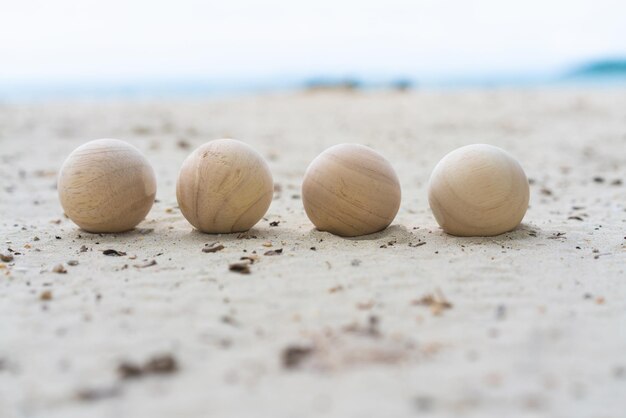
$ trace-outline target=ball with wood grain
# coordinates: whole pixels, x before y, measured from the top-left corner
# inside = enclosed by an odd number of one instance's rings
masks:
[[[302,197],[306,214],[317,229],[348,237],[370,234],[383,230],[393,221],[399,209],[401,198],[401,190],[398,178],[391,164],[381,155],[369,147],[357,144],[339,144],[326,150],[313,160],[306,171],[302,186]]]
[[[208,233],[229,233],[247,231],[261,219],[268,209],[273,197],[273,181],[268,165],[261,155],[248,145],[240,141],[232,139],[219,139],[207,143],[194,150],[183,163],[178,177],[176,193],[179,206],[183,215],[198,230]]]
[[[57,185],[60,201],[65,213],[73,222],[86,231],[96,233],[113,233],[131,230],[144,219],[153,205],[156,193],[156,181],[154,171],[147,159],[134,147],[126,142],[115,139],[97,139],[84,144],[73,151],[68,157],[61,168]]]
[[[446,233],[458,236],[492,236],[501,234],[515,229],[523,219],[529,203],[529,184],[524,171],[518,161],[504,150],[494,146],[482,144],[476,144],[459,148],[446,155],[435,167],[429,180],[429,203],[436,220]]]

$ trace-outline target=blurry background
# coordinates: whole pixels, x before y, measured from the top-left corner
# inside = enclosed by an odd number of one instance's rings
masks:
[[[626,65],[626,7],[625,0],[530,0],[519,2],[492,0],[457,1],[451,0],[397,0],[375,1],[353,0],[319,0],[308,2],[281,0],[178,1],[122,0],[2,0],[0,10],[0,100],[77,96],[81,97],[211,95],[289,89],[311,84],[346,83],[369,87],[383,86],[454,87],[464,86],[623,82]]]

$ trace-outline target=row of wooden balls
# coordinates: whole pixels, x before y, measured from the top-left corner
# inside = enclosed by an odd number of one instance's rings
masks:
[[[520,223],[527,209],[529,198],[528,180],[520,164],[508,153],[494,146],[479,144],[456,149],[444,157],[437,165],[431,175],[428,194],[430,206],[437,221],[447,233],[462,236],[490,236],[510,231]],[[130,230],[145,218],[152,206],[156,195],[156,183],[154,171],[146,158],[136,148],[125,142],[113,139],[99,139],[84,144],[71,153],[61,168],[58,183],[60,201],[67,216],[82,229],[92,232],[112,233]],[[317,229],[342,236],[356,236],[374,233],[384,229],[394,220],[400,205],[401,190],[398,178],[391,164],[373,149],[359,144],[340,144],[325,150],[308,167],[302,185],[302,201],[307,215]],[[184,162],[178,176],[176,194],[181,213],[198,230],[208,233],[229,233],[245,231],[252,227],[266,214],[273,197],[273,181],[268,165],[261,155],[245,143],[230,139],[219,139],[204,144],[191,153]]]

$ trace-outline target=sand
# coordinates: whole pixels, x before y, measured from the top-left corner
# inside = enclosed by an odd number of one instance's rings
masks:
[[[621,417],[626,405],[626,90],[543,90],[428,92],[310,92],[236,99],[148,102],[83,102],[0,105],[0,252],[14,258],[0,265],[0,417],[72,418],[77,417],[393,417],[416,416],[457,417]],[[531,204],[523,223],[516,231],[492,238],[456,238],[442,233],[427,206],[426,187],[430,171],[441,157],[454,148],[471,143],[488,143],[505,148],[519,159],[531,181]],[[55,176],[66,155],[79,144],[101,136],[127,140],[146,153],[158,176],[157,202],[137,231],[116,235],[93,235],[79,230],[64,216],[55,191]],[[212,236],[194,232],[176,207],[175,180],[182,161],[194,147],[221,136],[246,140],[268,159],[277,186],[275,198],[265,218],[245,236]],[[305,215],[300,198],[300,181],[309,162],[326,147],[340,142],[357,142],[374,147],[389,159],[399,174],[403,191],[402,207],[393,225],[383,232],[358,239],[344,239],[314,230]],[[243,255],[258,258],[247,275],[228,271]],[[207,254],[201,248],[216,241],[226,248]],[[127,253],[119,257],[102,254],[107,248]],[[282,255],[263,255],[281,248]],[[53,272],[59,263],[67,273]]]

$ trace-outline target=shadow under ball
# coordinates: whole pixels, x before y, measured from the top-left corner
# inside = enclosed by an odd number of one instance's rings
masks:
[[[230,233],[247,231],[257,223],[266,213],[273,198],[273,181],[269,167],[261,155],[248,145],[240,141],[232,139],[219,139],[204,144],[192,152],[183,163],[178,177],[176,193],[179,206],[184,217],[197,229],[206,233]]]
[[[156,181],[154,171],[147,159],[134,147],[126,142],[115,139],[97,139],[84,144],[73,151],[68,157],[60,170],[57,184],[60,202],[66,214],[73,222],[86,231],[94,233],[114,233],[127,231],[132,229],[145,218],[153,205],[156,193]]]
[[[374,233],[385,229],[394,219],[399,209],[401,198],[401,190],[398,178],[391,164],[381,155],[369,147],[357,144],[339,144],[326,150],[313,160],[305,174],[302,187],[303,204],[307,215],[318,230],[325,231],[342,236],[351,237]]]
[[[446,233],[458,236],[493,236],[508,232],[516,228],[522,220],[528,207],[529,199],[529,184],[524,171],[516,159],[500,148],[483,144],[476,144],[459,148],[446,155],[437,165],[431,175],[429,183],[429,203],[436,220]]]

